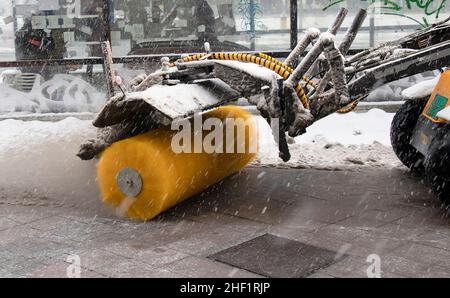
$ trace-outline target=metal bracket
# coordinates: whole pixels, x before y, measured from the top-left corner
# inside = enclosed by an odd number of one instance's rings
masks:
[[[140,194],[142,190],[143,182],[141,177],[139,173],[135,170],[131,168],[124,168],[117,174],[116,179],[117,184],[122,193],[127,197],[136,197]]]
[[[290,111],[292,111],[292,106],[289,100],[286,100],[285,94],[284,81],[281,79],[277,80],[278,90],[278,94],[277,98],[279,101],[279,105],[281,113],[279,124],[278,142],[279,152],[279,157],[285,162],[289,161],[291,157],[288,144],[287,142],[286,135],[287,128],[289,124],[289,120]]]

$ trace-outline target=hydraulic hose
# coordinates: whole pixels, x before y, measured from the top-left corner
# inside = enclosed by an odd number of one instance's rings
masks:
[[[347,106],[337,111],[337,113],[342,114],[350,113],[350,112],[354,111],[357,107],[359,103],[359,101],[357,100]]]
[[[287,68],[283,67],[283,63],[275,59],[277,62],[273,61],[274,58],[266,55],[268,59],[267,59],[250,54],[240,53],[218,52],[219,53],[203,54],[198,54],[182,58],[182,62],[190,62],[208,58],[208,59],[221,60],[228,60],[246,62],[260,65],[271,70],[275,72],[279,75],[285,80],[286,80],[290,77],[291,73]],[[296,85],[295,91],[305,109],[310,109],[309,101],[301,84],[300,83]],[[309,83],[312,81],[308,79]],[[172,64],[173,66],[176,64]]]
[[[259,56],[264,59],[268,60],[277,64],[288,70],[291,73],[295,70],[293,69],[277,59],[272,57],[268,55],[263,53],[259,53]],[[306,82],[307,84],[316,89],[317,88],[317,84],[312,81],[311,79],[306,76],[303,76],[302,80]]]

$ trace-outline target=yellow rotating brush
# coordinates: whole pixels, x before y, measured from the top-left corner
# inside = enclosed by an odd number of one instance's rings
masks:
[[[203,122],[210,118],[216,118],[227,124],[223,125],[223,148],[234,148],[234,153],[183,153],[175,153],[172,147],[173,137],[179,132],[166,128],[157,129],[141,135],[115,143],[102,153],[97,170],[99,187],[104,202],[113,206],[120,215],[126,216],[132,219],[149,220],[177,204],[202,191],[230,175],[239,171],[255,158],[257,149],[254,145],[257,141],[258,135],[256,125],[251,115],[240,108],[229,106],[224,106],[201,116]],[[224,119],[245,120],[246,127],[243,135],[239,136],[238,128],[233,127],[234,137],[227,140],[226,136],[231,124]],[[198,132],[192,129],[191,134],[192,143],[199,133],[203,134],[202,141],[208,136],[209,131]]]

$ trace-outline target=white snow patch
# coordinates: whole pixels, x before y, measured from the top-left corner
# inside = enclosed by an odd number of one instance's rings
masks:
[[[402,95],[405,99],[409,99],[422,98],[431,95],[440,78],[440,75],[432,79],[423,81],[416,84],[402,91]]]
[[[92,206],[92,201],[98,201],[99,196],[95,180],[95,161],[81,161],[76,156],[79,146],[85,139],[94,137],[96,132],[90,121],[84,121],[73,118],[68,118],[59,122],[49,122],[9,120],[0,121],[0,180],[0,191],[6,194],[19,197],[25,193],[33,193],[37,197],[46,197],[55,201],[45,203],[64,203],[67,199],[69,203],[80,204],[87,202]]]
[[[215,60],[216,63],[236,69],[246,73],[260,80],[270,82],[272,78],[281,77],[273,71],[269,69],[253,63],[244,63],[237,61],[231,61]]]
[[[386,112],[380,109],[372,109],[366,113],[333,114],[315,123],[307,129],[307,134],[297,137],[296,140],[299,143],[315,143],[318,138],[325,138],[328,142],[339,143],[345,145],[351,145],[370,144],[378,142],[386,146],[390,146],[390,137],[389,133],[391,124],[394,114]],[[356,131],[362,132],[359,134],[355,134]]]
[[[144,91],[132,93],[128,95],[128,99],[139,99],[143,98],[146,102],[150,104],[165,114],[173,118],[182,117],[193,110],[198,110],[202,107],[207,107],[219,104],[220,102],[212,92],[207,88],[194,84],[179,84],[174,86],[160,85],[155,85]]]
[[[26,93],[18,91],[19,90],[14,89],[3,83],[0,83],[0,113],[25,112],[35,113],[39,106],[34,100],[33,102],[33,97]]]
[[[447,107],[439,112],[438,114],[437,112],[437,117],[444,119],[448,121],[450,121],[450,106]]]
[[[296,144],[290,145],[291,159],[288,163],[283,163],[278,156],[278,148],[271,134],[271,129],[263,118],[258,117],[258,125],[260,136],[259,146],[260,150],[258,157],[254,164],[259,165],[268,165],[286,167],[344,168],[358,166],[371,166],[398,167],[400,163],[390,147],[390,127],[394,114],[377,109],[373,109],[366,113],[333,114],[317,122],[307,129],[307,133],[294,139]]]
[[[351,145],[371,144],[376,141],[386,146],[390,146],[390,138],[389,133],[391,124],[394,114],[386,112],[380,109],[372,109],[365,113],[333,114],[318,121],[307,129],[307,133],[295,138],[296,143],[301,144],[307,144],[311,145],[317,143],[318,140],[325,140],[331,143],[339,143],[346,146]],[[265,135],[261,139],[261,141],[271,140],[267,134],[271,133],[270,128],[263,118],[258,118],[258,122],[261,135]]]
[[[106,100],[106,95],[100,92],[95,88],[83,80],[75,76],[59,74],[43,84],[36,83],[35,87],[28,93],[17,90],[9,86],[5,83],[0,83],[0,113],[4,114],[14,112],[43,113],[91,112],[98,112],[104,104]]]

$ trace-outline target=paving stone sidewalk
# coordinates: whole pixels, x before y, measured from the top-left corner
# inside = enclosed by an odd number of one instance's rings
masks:
[[[367,277],[368,266],[367,257],[374,254],[380,257],[381,276],[386,277],[450,277],[450,218],[445,210],[420,179],[400,169],[364,169],[340,171],[301,169],[282,169],[253,167],[231,177],[205,192],[167,212],[155,220],[148,222],[136,222],[118,218],[107,210],[97,212],[101,205],[98,198],[92,198],[92,206],[79,205],[75,202],[37,206],[17,203],[0,205],[0,277],[64,277],[73,274],[72,262],[79,259],[81,266],[81,277],[266,277],[254,272],[213,260],[210,256],[226,249],[267,234],[330,250],[346,257],[329,266],[312,272],[308,277]]]

